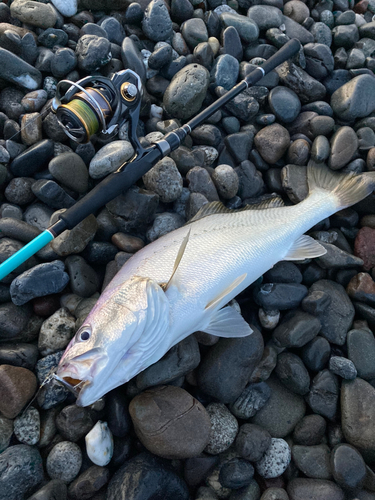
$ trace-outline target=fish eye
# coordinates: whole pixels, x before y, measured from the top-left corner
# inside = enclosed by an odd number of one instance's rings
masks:
[[[82,331],[79,336],[79,340],[84,341],[90,340],[89,339],[91,335],[91,333],[90,331],[85,329],[85,330]]]

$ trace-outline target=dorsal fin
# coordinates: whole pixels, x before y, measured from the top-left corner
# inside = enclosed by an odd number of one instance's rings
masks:
[[[218,214],[231,213],[235,213],[250,210],[260,210],[285,206],[283,201],[280,196],[275,196],[271,198],[254,204],[248,204],[244,207],[236,210],[228,209],[221,201],[217,201],[205,204],[201,208],[194,217],[187,222],[187,224],[194,222],[210,215]]]

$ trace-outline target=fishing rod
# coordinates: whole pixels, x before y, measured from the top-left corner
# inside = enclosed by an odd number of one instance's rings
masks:
[[[51,111],[55,113],[65,132],[76,143],[87,143],[93,135],[97,134],[105,138],[110,138],[117,134],[121,125],[129,121],[129,139],[135,151],[134,156],[94,187],[90,192],[61,214],[56,222],[10,257],[0,265],[0,281],[15,269],[40,250],[65,230],[73,228],[88,216],[128,189],[156,164],[161,159],[180,146],[185,137],[234,97],[260,80],[267,74],[281,64],[299,52],[301,45],[297,39],[291,39],[261,66],[259,66],[229,91],[181,127],[168,133],[164,137],[147,148],[142,147],[136,133],[139,117],[142,93],[142,84],[138,74],[128,69],[115,73],[111,79],[99,76],[89,76],[76,82],[63,80],[58,83],[55,96],[52,102]]]

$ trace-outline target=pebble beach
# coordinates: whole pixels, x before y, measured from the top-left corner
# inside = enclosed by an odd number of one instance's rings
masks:
[[[301,42],[300,52],[248,88],[192,131],[178,148],[160,161],[135,184],[70,230],[65,231],[0,282],[0,500],[375,500],[375,194],[319,223],[307,233],[326,249],[326,255],[298,262],[281,261],[229,303],[251,326],[253,334],[242,338],[222,338],[198,331],[175,345],[163,358],[89,407],[77,407],[74,395],[55,380],[38,390],[112,278],[139,249],[189,222],[205,204],[219,201],[233,211],[280,195],[286,205],[294,205],[308,197],[307,168],[310,159],[342,174],[375,171],[375,0],[107,0],[12,0],[0,2],[0,264],[58,220],[59,216],[137,153],[129,139],[129,122],[122,123],[116,136],[109,140],[98,134],[82,145],[69,138],[50,107],[60,80],[77,81],[89,75],[110,77],[127,68],[140,75],[143,91],[137,136],[145,149],[179,127],[231,89],[294,37]]]

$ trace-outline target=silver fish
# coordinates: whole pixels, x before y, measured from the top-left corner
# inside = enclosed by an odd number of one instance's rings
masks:
[[[375,173],[366,173],[358,176],[334,173],[325,167],[310,162],[308,169],[309,196],[296,206],[282,206],[281,198],[237,211],[228,210],[219,202],[205,205],[190,223],[160,238],[142,249],[129,259],[109,284],[68,346],[57,369],[57,377],[73,387],[79,387],[77,405],[89,406],[109,391],[126,382],[159,359],[174,345],[195,331],[203,331],[222,337],[241,337],[251,334],[251,328],[234,308],[223,306],[281,260],[300,260],[322,256],[326,251],[319,243],[304,233],[324,218],[365,198],[375,187]]]

